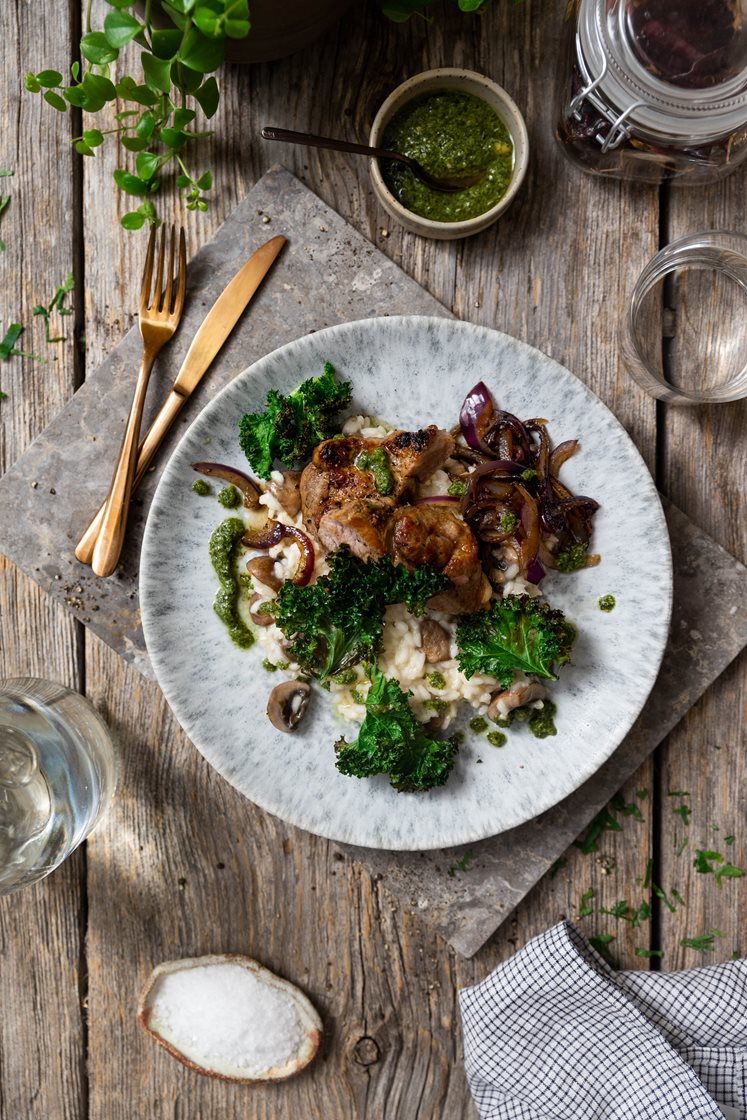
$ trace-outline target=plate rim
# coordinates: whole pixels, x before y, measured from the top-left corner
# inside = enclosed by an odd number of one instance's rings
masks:
[[[673,594],[673,567],[669,534],[661,499],[652,475],[639,449],[622,423],[603,400],[571,370],[536,347],[502,331],[447,316],[405,314],[372,316],[341,322],[299,336],[264,354],[239,372],[208,401],[183,433],[164,468],[152,498],[143,536],[139,578],[141,616],[145,640],[157,682],[175,718],[195,748],[217,774],[249,801],[289,824],[334,842],[389,851],[439,850],[479,842],[510,831],[535,819],[570,796],[612,758],[644,708],[658,676],[666,649],[671,622]],[[326,830],[309,825],[241,788],[204,753],[193,735],[188,718],[183,718],[164,685],[158,656],[153,653],[154,642],[149,639],[151,621],[147,594],[144,590],[150,577],[149,564],[153,520],[151,514],[177,467],[175,461],[193,429],[206,415],[217,409],[223,396],[279,354],[303,342],[351,332],[362,327],[366,329],[381,321],[404,327],[430,324],[507,340],[508,344],[538,356],[543,363],[550,363],[572,379],[595,407],[601,407],[612,420],[628,449],[638,461],[642,469],[641,476],[652,500],[652,511],[656,524],[658,545],[663,546],[662,561],[666,564],[665,581],[661,590],[665,594],[664,611],[661,617],[658,648],[650,663],[650,681],[638,707],[623,722],[623,731],[610,737],[613,742],[605,756],[589,768],[579,769],[575,784],[559,797],[550,795],[531,814],[506,825],[497,832],[473,831],[466,827],[459,833],[450,834],[444,842],[379,844],[353,839],[332,827]]]

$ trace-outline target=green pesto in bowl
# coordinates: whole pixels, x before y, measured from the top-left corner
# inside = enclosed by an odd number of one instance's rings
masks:
[[[398,162],[382,160],[381,169],[386,185],[397,200],[411,212],[435,221],[458,222],[479,216],[497,204],[507,191],[513,174],[514,152],[512,139],[503,120],[485,100],[471,94],[450,90],[444,90],[413,99],[396,113],[385,129],[382,146],[414,158],[434,176],[451,176],[483,170],[486,174],[479,182],[462,190],[448,193],[433,190],[418,180],[407,166]]]

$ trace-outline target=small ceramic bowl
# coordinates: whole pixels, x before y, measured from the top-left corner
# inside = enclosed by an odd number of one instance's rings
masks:
[[[396,88],[381,106],[371,127],[369,143],[373,146],[381,146],[385,130],[392,117],[407,103],[426,94],[447,90],[470,94],[488,103],[501,118],[509,132],[514,146],[514,170],[508,189],[501,199],[490,209],[470,219],[454,222],[442,222],[420,216],[401,204],[386,185],[378,159],[372,159],[370,163],[371,176],[375,193],[387,213],[411,232],[423,236],[444,240],[458,239],[481,232],[497,220],[511,204],[520,188],[526,173],[528,162],[528,134],[522,114],[512,99],[502,87],[481,74],[458,68],[439,68],[415,75]]]

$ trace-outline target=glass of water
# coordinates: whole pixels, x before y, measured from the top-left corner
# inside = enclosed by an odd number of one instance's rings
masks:
[[[747,396],[747,235],[730,231],[706,231],[678,239],[659,251],[647,264],[636,283],[621,330],[622,355],[634,379],[651,395],[672,404],[687,405],[736,401]]]
[[[111,800],[117,780],[118,761],[108,729],[94,708],[83,696],[59,684],[31,678],[0,680],[0,896],[32,883],[52,872],[90,833]]]

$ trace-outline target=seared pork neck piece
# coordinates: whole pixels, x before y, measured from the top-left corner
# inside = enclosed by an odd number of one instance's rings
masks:
[[[392,557],[395,563],[404,563],[409,569],[426,563],[447,577],[455,586],[433,597],[428,604],[430,608],[452,614],[470,613],[481,608],[490,599],[491,587],[483,573],[479,558],[477,543],[469,527],[450,510],[440,506],[402,506],[395,510],[389,525],[389,535]]]
[[[311,462],[301,474],[300,491],[304,520],[323,545],[331,550],[345,543],[357,557],[364,560],[385,555],[386,547],[384,538],[387,523],[398,502],[403,499],[414,482],[427,477],[444,464],[454,450],[454,439],[449,433],[432,425],[416,432],[394,432],[383,440],[351,436],[323,441],[314,451]],[[382,496],[377,489],[374,474],[369,470],[360,470],[355,465],[356,457],[380,447],[385,451],[392,477],[390,494]]]

